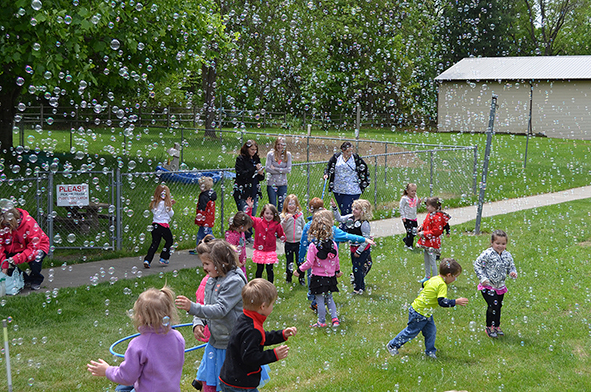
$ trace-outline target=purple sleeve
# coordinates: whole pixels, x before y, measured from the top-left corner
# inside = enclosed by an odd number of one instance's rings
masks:
[[[138,340],[141,336],[141,334],[138,338],[134,338],[129,344],[124,356],[124,360],[120,366],[109,366],[106,371],[106,378],[113,382],[124,385],[132,385],[137,381],[141,374],[144,364],[144,357],[141,348],[141,344]]]

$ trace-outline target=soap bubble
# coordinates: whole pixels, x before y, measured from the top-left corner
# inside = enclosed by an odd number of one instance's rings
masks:
[[[170,317],[168,316],[164,316],[162,320],[162,324],[164,327],[168,327],[170,324]]]
[[[118,50],[120,48],[120,44],[119,40],[115,39],[113,39],[110,44],[111,49],[116,50]]]
[[[42,7],[42,2],[39,0],[33,0],[31,4],[31,6],[35,11],[39,11]]]

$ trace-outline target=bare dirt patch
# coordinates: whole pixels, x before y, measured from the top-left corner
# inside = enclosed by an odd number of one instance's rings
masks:
[[[390,144],[386,147],[383,143],[360,141],[359,143],[353,142],[356,152],[365,160],[367,164],[375,164],[377,158],[368,156],[387,153],[390,154],[395,153],[397,154],[377,157],[378,165],[392,167],[418,167],[424,163],[418,156],[409,150],[399,146],[394,146]],[[328,161],[332,155],[340,150],[341,141],[337,139],[310,139],[308,152],[307,137],[296,137],[288,136],[286,139],[288,151],[291,151],[293,162],[305,162],[309,159],[310,162],[317,162]],[[269,150],[273,146],[268,146]]]

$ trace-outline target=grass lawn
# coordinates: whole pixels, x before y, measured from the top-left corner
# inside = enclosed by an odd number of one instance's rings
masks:
[[[317,330],[307,326],[316,320],[306,301],[304,287],[287,285],[281,279],[284,267],[278,266],[276,275],[279,299],[266,324],[267,330],[296,326],[299,334],[289,341],[290,351],[287,360],[271,364],[271,381],[260,391],[443,391],[452,389],[474,391],[591,391],[591,327],[589,323],[591,300],[589,257],[591,241],[590,199],[483,219],[482,230],[505,229],[509,235],[508,249],[516,261],[519,277],[508,282],[509,292],[505,297],[502,320],[505,337],[493,341],[484,334],[485,303],[476,289],[477,282],[471,263],[489,244],[489,235],[473,236],[474,222],[452,227],[452,237],[443,239],[443,256],[457,258],[465,271],[449,289],[449,298],[466,297],[471,301],[466,307],[436,310],[438,360],[426,360],[423,354],[424,346],[421,336],[405,345],[399,356],[390,357],[384,345],[406,325],[408,307],[419,291],[423,267],[422,254],[403,250],[401,236],[380,239],[373,252],[374,266],[367,278],[367,293],[352,298],[346,276],[340,279],[341,292],[334,296],[342,323],[340,327]],[[89,360],[100,357],[111,363],[116,362],[108,352],[109,345],[119,339],[135,332],[126,314],[141,291],[150,286],[161,287],[166,280],[176,293],[193,296],[203,271],[182,270],[161,276],[145,277],[45,293],[35,293],[25,297],[1,298],[0,318],[11,317],[9,335],[14,387],[18,391],[114,391],[114,385],[106,380],[91,377],[84,367]],[[186,354],[181,391],[192,391],[190,384],[202,354],[198,351]],[[350,270],[350,259],[341,247],[342,266],[345,271]],[[194,344],[189,328],[182,328],[188,347]],[[0,390],[6,387],[5,377],[0,377]],[[191,322],[184,314],[181,322]]]

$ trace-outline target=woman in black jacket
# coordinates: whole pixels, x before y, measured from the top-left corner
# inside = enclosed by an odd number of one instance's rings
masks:
[[[360,195],[370,184],[370,178],[368,168],[364,160],[357,154],[353,152],[353,145],[349,142],[344,142],[341,146],[341,152],[335,153],[330,159],[324,172],[324,180],[329,179],[329,191],[332,191],[337,204],[342,215],[350,214],[353,201],[359,199]]]
[[[254,204],[252,213],[253,217],[256,213],[259,197],[262,196],[260,182],[264,180],[265,176],[264,168],[261,164],[258,152],[258,146],[254,140],[247,140],[245,144],[241,147],[240,154],[236,159],[235,169],[236,175],[233,194],[237,207],[239,211],[244,211],[247,206],[246,200],[252,197]],[[245,234],[248,240],[252,234],[252,228]]]

